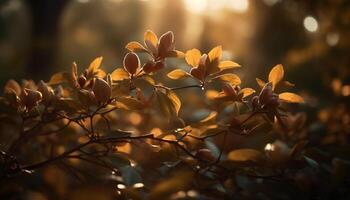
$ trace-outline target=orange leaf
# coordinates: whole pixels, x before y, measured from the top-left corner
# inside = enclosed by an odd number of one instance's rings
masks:
[[[220,61],[219,67],[221,70],[230,69],[239,67],[241,66],[237,63],[232,61],[222,61],[221,63]]]
[[[112,72],[110,76],[111,76],[112,80],[116,80],[117,81],[127,79],[129,79],[129,75],[127,71],[126,71],[122,68],[118,68]]]
[[[136,52],[145,52],[147,51],[144,46],[139,43],[140,42],[132,41],[134,42],[129,42],[126,46],[125,48],[129,50],[129,51]]]
[[[261,88],[262,88],[266,85],[265,81],[262,80],[258,78],[256,78],[256,81]]]
[[[174,70],[168,73],[167,76],[170,78],[175,80],[190,76],[191,76],[190,74],[186,72],[181,69],[177,69],[175,70]]]
[[[158,39],[156,35],[153,31],[149,30],[147,30],[144,35],[144,39],[145,41],[149,41],[154,47],[157,47]]]
[[[300,96],[294,93],[286,92],[279,94],[279,98],[284,101],[291,103],[305,103],[303,98]]]
[[[218,78],[222,80],[223,81],[230,83],[232,85],[237,85],[241,84],[241,80],[240,79],[236,74],[230,73],[228,74],[224,74],[213,78],[213,79],[217,79]]]
[[[268,80],[270,81],[268,82],[272,82],[273,87],[273,91],[274,89],[277,84],[278,83],[283,79],[284,75],[284,70],[282,65],[280,64],[279,64],[272,68],[272,69],[269,74]]]
[[[100,67],[103,57],[98,57],[92,61],[88,69],[88,71],[93,72]]]
[[[191,49],[186,52],[185,59],[187,63],[193,67],[197,67],[199,64],[201,57],[201,52],[197,49]]]
[[[260,152],[256,150],[252,149],[237,149],[239,150],[234,150],[229,153],[228,155],[228,159],[233,161],[240,162],[259,162],[263,160],[264,160],[264,155]]]
[[[214,48],[208,53],[209,58],[211,62],[216,59],[220,60],[222,55],[222,47],[220,46],[218,46]]]
[[[245,88],[241,89],[239,93],[242,93],[243,94],[243,98],[244,98],[253,94],[254,92],[255,94],[255,90],[251,88]]]

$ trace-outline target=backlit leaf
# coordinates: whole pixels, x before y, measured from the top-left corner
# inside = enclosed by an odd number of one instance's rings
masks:
[[[153,31],[149,30],[147,30],[144,35],[144,39],[145,41],[149,41],[154,47],[157,47],[158,39],[156,35]]]
[[[254,149],[237,149],[239,150],[234,150],[230,152],[229,151],[228,158],[229,160],[237,162],[252,162],[256,163],[261,161],[264,160],[264,155],[260,152]]]
[[[126,71],[122,68],[118,68],[114,70],[111,74],[112,81],[113,80],[118,81],[120,80],[129,79],[129,75],[127,71]]]
[[[258,78],[256,78],[256,81],[258,85],[262,88],[266,85],[266,82]]]
[[[171,91],[169,91],[168,90],[167,95],[173,104],[174,107],[176,111],[177,116],[178,114],[181,106],[181,102],[180,100],[177,96],[175,92]]]
[[[300,96],[294,93],[286,92],[279,94],[279,98],[284,101],[291,103],[304,103],[304,99]]]
[[[254,92],[255,94],[255,90],[251,88],[245,88],[241,89],[239,93],[242,93],[243,94],[243,98],[244,98],[253,94]]]
[[[145,52],[147,51],[144,46],[139,43],[140,42],[132,41],[134,42],[129,42],[126,46],[125,48],[129,50],[129,51],[136,52]]]
[[[174,70],[168,73],[167,76],[172,79],[176,79],[175,80],[190,76],[191,76],[190,74],[186,72],[181,69],[178,69]]]
[[[197,67],[200,61],[201,57],[201,52],[197,49],[191,49],[186,52],[185,59],[187,63],[193,67]]]
[[[231,73],[229,74],[225,74],[218,76],[212,79],[219,79],[226,82],[230,83],[232,85],[237,85],[241,84],[241,80],[240,79],[236,74]]]
[[[274,66],[271,70],[268,77],[269,82],[272,82],[273,86],[273,90],[277,84],[278,83],[283,79],[284,75],[284,70],[282,65],[281,64],[277,64],[279,65]]]
[[[208,53],[209,58],[211,62],[215,60],[216,59],[220,60],[222,55],[222,47],[220,46],[218,46],[214,48]]]
[[[93,72],[99,68],[102,62],[103,58],[104,57],[98,57],[92,61],[88,69],[88,71],[89,71]]]
[[[232,61],[222,61],[221,63],[220,61],[219,67],[221,70],[230,69],[236,68],[241,66],[237,63]]]
[[[60,73],[53,74],[50,79],[48,83],[48,84],[53,85],[59,84],[67,81],[69,79],[66,79],[70,76],[65,72],[58,72]]]

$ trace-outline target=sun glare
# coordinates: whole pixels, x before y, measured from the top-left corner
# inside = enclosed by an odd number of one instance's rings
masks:
[[[249,1],[247,0],[184,0],[186,7],[190,12],[199,13],[203,13],[208,11],[228,9],[234,12],[242,13],[247,11],[249,6]]]

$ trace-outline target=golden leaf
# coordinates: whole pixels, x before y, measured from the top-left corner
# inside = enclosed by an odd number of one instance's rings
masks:
[[[124,47],[130,51],[135,52],[145,52],[147,51],[144,46],[139,43],[140,42],[132,41],[134,42],[130,42]]]
[[[176,69],[172,71],[167,74],[168,77],[175,80],[190,76],[190,74],[186,72],[181,69]]]
[[[281,64],[277,64],[279,65],[274,66],[271,70],[268,77],[269,82],[272,82],[273,87],[273,91],[274,89],[277,84],[278,83],[283,79],[284,75],[284,70],[282,65]]]
[[[303,98],[300,96],[294,93],[286,92],[279,94],[279,98],[284,101],[291,103],[305,103]]]
[[[116,103],[116,106],[119,108],[127,110],[139,110],[143,108],[144,108],[144,106],[142,102],[137,99],[129,97],[121,97],[120,99],[119,97]]]
[[[255,94],[255,90],[251,88],[245,88],[241,89],[239,93],[242,93],[243,94],[243,98],[244,98],[253,94],[254,92]]]
[[[122,68],[118,68],[114,70],[111,74],[111,76],[112,80],[116,80],[117,81],[127,79],[129,79],[129,75],[127,71],[126,71]]]
[[[211,62],[215,60],[216,59],[220,60],[222,55],[222,47],[220,46],[218,46],[214,48],[208,53],[209,58]]]
[[[226,74],[220,75],[212,79],[217,79],[217,78],[222,80],[223,81],[230,83],[232,85],[237,85],[241,84],[241,80],[240,79],[236,74],[230,73],[228,74]]]
[[[218,113],[214,111],[212,112],[205,118],[200,121],[200,123],[202,123],[215,122],[216,120],[216,118],[218,114]]]
[[[238,63],[231,61],[222,61],[221,63],[220,61],[219,68],[222,70],[229,69],[238,68],[236,67],[241,67]]]
[[[157,47],[158,39],[156,35],[153,31],[149,30],[147,30],[144,35],[144,39],[145,41],[149,41],[154,47]]]
[[[230,152],[229,151],[228,158],[229,160],[237,162],[259,162],[263,160],[264,160],[264,155],[260,152],[256,150],[252,149],[237,149],[239,150],[234,150]]]
[[[178,114],[181,106],[181,102],[180,100],[177,96],[175,92],[169,90],[167,93],[167,95],[172,103],[173,103],[173,105],[175,109],[177,116]]]
[[[262,80],[258,78],[256,78],[256,81],[261,88],[262,88],[266,85],[265,81]]]
[[[60,73],[56,73],[52,75],[48,83],[50,85],[54,85],[59,84],[63,82],[66,82],[67,80],[67,73],[65,72],[58,72]]]
[[[103,58],[104,57],[97,57],[97,58],[93,60],[88,68],[89,73],[90,72],[93,72],[99,68],[102,62]]]
[[[185,59],[187,63],[193,67],[197,67],[199,64],[201,57],[201,52],[197,49],[190,49],[192,50],[188,50],[185,55]]]

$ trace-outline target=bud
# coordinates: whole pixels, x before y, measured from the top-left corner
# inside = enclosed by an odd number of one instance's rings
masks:
[[[94,94],[97,101],[102,102],[106,102],[110,99],[111,93],[111,88],[106,81],[100,78],[96,78],[94,82],[93,89]]]
[[[88,107],[92,105],[95,105],[97,103],[96,100],[95,96],[93,92],[94,91],[82,89],[78,91],[78,98],[80,102],[83,106]]]
[[[78,79],[78,83],[80,87],[80,88],[84,88],[85,85],[87,80],[85,76],[84,75],[80,75]]]
[[[25,88],[22,92],[23,94],[21,99],[23,104],[25,105],[28,111],[32,109],[34,107],[38,105],[38,104],[42,99],[42,94],[38,91],[37,91],[30,89]]]
[[[140,66],[140,61],[137,55],[138,54],[132,53],[134,52],[130,52],[126,54],[124,58],[123,65],[124,63],[124,67],[126,71],[133,75],[137,72],[137,70]]]
[[[254,96],[251,101],[251,102],[253,109],[255,109],[259,108],[260,104],[259,106],[259,97],[258,96]]]
[[[155,64],[153,61],[148,61],[147,63],[143,65],[143,68],[142,68],[145,73],[151,73],[152,71],[152,69]]]
[[[157,61],[154,66],[153,69],[153,71],[157,71],[164,68],[165,66],[164,60],[159,60],[161,61]]]
[[[268,100],[272,97],[273,91],[272,92],[272,87],[271,83],[267,83],[262,89],[259,95],[259,102],[264,105],[265,105],[270,101]]]
[[[41,81],[38,84],[38,90],[42,95],[42,99],[45,104],[49,103],[52,99],[54,95],[54,93],[51,87],[48,86],[45,82]]]

